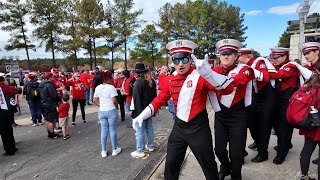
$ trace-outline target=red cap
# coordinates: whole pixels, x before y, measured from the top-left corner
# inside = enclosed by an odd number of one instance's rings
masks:
[[[53,75],[51,72],[47,72],[44,74],[44,78],[48,79],[54,76]]]
[[[58,69],[56,68],[52,68],[51,71],[51,73],[55,74],[58,73]]]
[[[28,78],[31,79],[32,79],[36,76],[33,74],[28,74]]]

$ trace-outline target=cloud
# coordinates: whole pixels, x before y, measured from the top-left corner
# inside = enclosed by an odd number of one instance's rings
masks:
[[[261,10],[251,10],[253,11],[244,12],[245,14],[251,16],[255,16],[263,13],[262,12]]]
[[[284,6],[278,6],[270,8],[267,11],[267,13],[271,14],[282,15],[295,14],[296,12],[296,10],[299,5],[299,3],[295,3],[290,5]]]
[[[320,0],[315,0],[317,1],[314,1],[310,8],[309,14],[316,13],[320,13],[319,8],[320,10]]]

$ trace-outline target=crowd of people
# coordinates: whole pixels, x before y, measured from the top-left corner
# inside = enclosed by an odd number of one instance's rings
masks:
[[[65,141],[70,137],[69,130],[69,100],[71,96],[72,108],[72,126],[76,125],[75,119],[78,106],[80,104],[82,123],[86,125],[85,106],[95,104],[99,109],[98,117],[101,127],[101,154],[103,158],[107,157],[107,138],[110,133],[112,149],[112,156],[116,156],[122,151],[117,142],[117,127],[118,121],[126,121],[126,110],[130,116],[127,127],[136,130],[136,148],[131,154],[132,158],[143,158],[146,151],[150,152],[154,151],[154,133],[152,119],[162,106],[166,105],[173,118],[174,124],[168,140],[167,155],[165,167],[165,179],[178,179],[181,167],[187,148],[190,148],[198,161],[207,179],[221,180],[230,175],[232,180],[242,179],[242,166],[246,155],[247,127],[255,143],[249,145],[249,149],[257,149],[257,154],[251,161],[255,163],[267,161],[270,136],[273,128],[277,136],[276,156],[273,160],[274,164],[278,165],[282,164],[293,146],[291,142],[294,126],[287,121],[287,107],[293,94],[300,88],[318,87],[320,70],[319,56],[320,44],[315,42],[305,43],[301,50],[310,65],[303,67],[299,64],[289,59],[289,49],[280,47],[272,48],[269,58],[253,58],[254,49],[244,48],[242,43],[234,39],[224,39],[217,42],[216,47],[219,52],[219,66],[213,67],[209,64],[207,55],[201,60],[192,54],[198,45],[188,40],[177,40],[170,42],[166,46],[170,53],[171,67],[164,66],[160,68],[157,82],[153,77],[150,69],[142,63],[136,63],[134,68],[131,72],[127,70],[103,70],[102,66],[97,66],[94,71],[83,71],[73,73],[71,77],[66,76],[55,68],[45,74],[30,73],[23,81],[23,94],[26,98],[32,117],[33,127],[45,122],[49,139],[60,137],[55,131],[57,125],[62,126],[62,137]],[[13,155],[17,149],[14,144],[14,139],[12,129],[13,117],[7,95],[16,93],[14,82],[5,82],[5,78],[0,77],[1,114],[9,115],[8,122],[2,121],[0,131],[6,155]],[[301,179],[315,179],[308,175],[311,154],[319,142],[320,129],[317,127],[309,131],[301,130],[300,134],[305,136],[305,143],[300,155]],[[215,112],[214,137],[213,142],[206,106],[208,97]],[[219,172],[215,158],[215,153],[221,163]],[[313,73],[312,77],[304,75]]]

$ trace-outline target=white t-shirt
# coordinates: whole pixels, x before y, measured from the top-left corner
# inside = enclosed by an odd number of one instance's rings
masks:
[[[118,96],[118,94],[115,87],[113,85],[105,84],[101,84],[97,86],[95,90],[94,97],[99,98],[100,106],[99,110],[102,111],[108,111],[116,108],[113,102],[112,101],[112,97]]]

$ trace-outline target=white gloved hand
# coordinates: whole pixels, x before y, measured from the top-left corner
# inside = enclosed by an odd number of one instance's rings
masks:
[[[142,127],[143,119],[141,118],[138,117],[140,116],[137,117],[133,119],[132,120],[132,126],[136,131],[138,127],[138,124],[141,128]]]
[[[296,66],[300,72],[302,76],[306,79],[309,79],[311,77],[312,73],[312,71],[302,66],[296,62],[290,61],[292,62],[287,63],[290,64],[292,64]]]
[[[191,54],[191,57],[195,63],[197,71],[198,71],[200,75],[205,76],[206,76],[212,72],[212,69],[208,62],[208,54],[206,54],[204,59],[202,60],[198,59],[193,55],[195,54]]]

